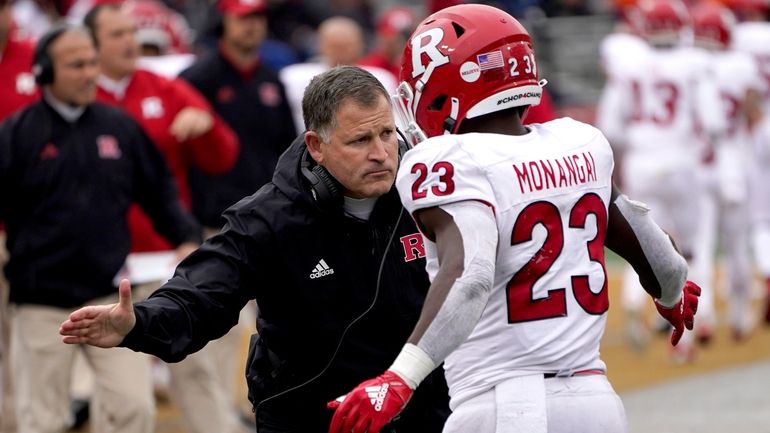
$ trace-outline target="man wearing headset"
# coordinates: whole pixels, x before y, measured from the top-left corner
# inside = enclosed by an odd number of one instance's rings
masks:
[[[110,347],[121,346],[154,354],[168,361],[177,361],[227,332],[238,320],[238,313],[250,298],[257,300],[259,337],[252,340],[247,377],[259,432],[326,432],[332,415],[324,403],[391,363],[417,319],[428,285],[421,238],[410,216],[402,209],[394,183],[400,152],[390,101],[384,87],[369,73],[357,67],[339,67],[318,75],[309,85],[303,99],[304,121],[308,128],[281,157],[271,183],[225,211],[225,228],[181,263],[172,279],[146,300],[132,305],[128,281],[121,282],[120,303],[79,309],[60,328],[65,343]],[[447,389],[440,367],[422,383],[410,406],[392,426],[398,432],[440,432],[448,413]]]
[[[119,110],[94,102],[98,64],[93,42],[86,29],[57,27],[40,39],[35,51],[33,72],[44,98],[22,110],[0,125],[0,218],[6,226],[10,259],[4,270],[10,286],[12,364],[16,394],[16,412],[19,431],[35,433],[64,431],[70,425],[69,383],[75,351],[81,349],[95,373],[94,431],[137,433],[153,431],[154,409],[147,357],[126,350],[103,351],[84,346],[63,346],[55,335],[59,325],[74,307],[116,299],[113,280],[127,257],[130,241],[126,218],[129,205],[137,201],[151,217],[158,230],[176,245],[186,242],[200,242],[200,228],[181,206],[174,182],[160,154],[135,121]],[[123,374],[113,374],[117,367]]]

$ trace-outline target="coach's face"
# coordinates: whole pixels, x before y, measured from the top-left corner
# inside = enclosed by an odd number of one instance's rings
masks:
[[[306,141],[310,153],[316,162],[326,168],[329,172],[343,187],[345,196],[353,198],[368,198],[381,196],[389,191],[394,182],[397,170],[398,148],[395,124],[390,104],[384,96],[380,96],[376,104],[371,107],[366,107],[352,101],[343,101],[336,114],[336,126],[329,135],[327,143],[314,131],[307,132]]]
[[[96,91],[96,80],[99,70],[96,52],[91,37],[84,32],[78,31],[67,31],[54,41],[49,48],[54,68],[54,81],[50,86],[50,90],[57,99],[73,106],[84,106],[90,103],[95,99]]]

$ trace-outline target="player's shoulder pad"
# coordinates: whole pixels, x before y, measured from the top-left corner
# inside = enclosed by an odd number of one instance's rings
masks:
[[[574,119],[569,117],[564,117],[552,120],[541,125],[545,132],[558,138],[569,140],[571,142],[577,141],[582,142],[590,141],[599,137],[603,138],[602,132],[594,126]]]
[[[457,157],[460,151],[461,140],[461,136],[455,135],[441,135],[433,137],[421,142],[409,150],[404,154],[403,163],[415,162],[419,161],[427,163],[427,162],[443,160]]]

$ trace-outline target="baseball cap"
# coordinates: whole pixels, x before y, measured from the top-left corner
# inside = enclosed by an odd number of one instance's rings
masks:
[[[242,16],[255,13],[263,13],[267,11],[267,4],[266,0],[219,0],[217,6],[220,12],[224,14],[228,14],[238,16]]]
[[[380,17],[377,22],[377,32],[382,35],[387,36],[403,33],[411,33],[417,25],[417,20],[413,11],[407,7],[397,6],[386,10]]]

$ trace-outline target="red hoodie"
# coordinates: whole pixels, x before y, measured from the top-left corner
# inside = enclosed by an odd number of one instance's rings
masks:
[[[144,70],[136,70],[132,76],[123,96],[120,100],[99,85],[97,93],[97,100],[109,104],[119,106],[125,110],[137,121],[163,154],[171,172],[175,177],[181,201],[190,208],[190,191],[187,176],[190,168],[194,167],[210,174],[220,174],[230,170],[236,162],[239,150],[238,138],[228,125],[217,115],[202,95],[183,80],[166,78]],[[138,206],[134,205],[129,212],[129,225],[132,236],[132,251],[136,252],[168,250],[174,248],[163,237],[155,232],[149,219]],[[180,142],[169,132],[170,128],[177,114],[186,107],[195,107],[208,111],[214,118],[214,125],[210,131],[194,139]]]

